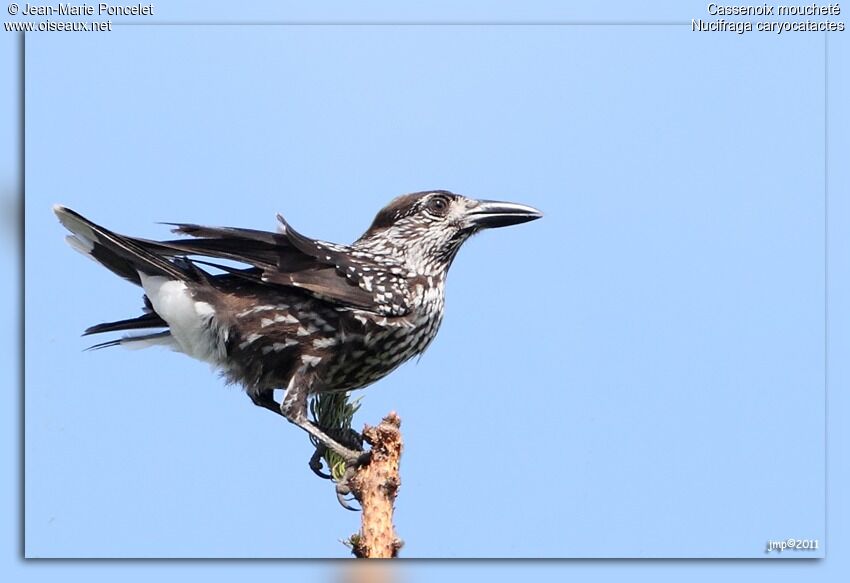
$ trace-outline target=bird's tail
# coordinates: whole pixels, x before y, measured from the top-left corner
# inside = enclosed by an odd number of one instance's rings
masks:
[[[90,257],[117,275],[137,285],[142,285],[140,274],[164,276],[175,280],[186,281],[193,279],[194,272],[190,269],[183,269],[173,261],[150,250],[141,241],[115,233],[94,223],[72,210],[56,204],[53,209],[59,220],[71,233],[66,239],[70,246],[81,253]]]

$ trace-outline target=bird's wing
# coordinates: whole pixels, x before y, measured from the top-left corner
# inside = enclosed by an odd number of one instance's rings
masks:
[[[289,272],[285,274],[294,286],[311,290],[324,296],[335,297],[348,296],[354,288],[357,296],[361,300],[359,308],[390,316],[403,316],[411,311],[411,299],[406,279],[411,275],[403,267],[389,259],[377,256],[343,245],[312,239],[294,230],[279,214],[280,233],[286,237],[291,245],[324,266],[320,269]]]
[[[174,223],[174,232],[195,238],[166,241],[137,240],[159,255],[197,255],[232,260],[251,265],[259,270],[239,272],[263,284],[300,288],[326,300],[347,307],[393,316],[406,315],[410,310],[410,300],[404,280],[404,270],[397,266],[355,250],[350,247],[317,240],[304,236],[293,229],[278,215],[282,227],[278,233],[257,230],[225,227],[210,227],[193,224]]]
[[[341,278],[333,267],[326,267],[292,272],[270,271],[263,273],[262,280],[266,283],[294,287],[306,290],[324,299],[356,309],[378,312],[380,307],[374,303],[373,295],[367,292],[360,287],[352,284]]]
[[[263,268],[283,264],[290,269],[302,269],[308,267],[312,262],[290,244],[286,237],[278,233],[249,229],[225,227],[212,227],[182,223],[165,223],[173,226],[176,233],[190,236],[194,238],[165,241],[147,241],[148,244],[161,247],[163,253],[203,255],[233,260]]]

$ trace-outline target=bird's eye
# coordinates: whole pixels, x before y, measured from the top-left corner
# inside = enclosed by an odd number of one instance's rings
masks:
[[[434,214],[441,215],[445,214],[449,207],[449,202],[446,197],[442,196],[437,196],[428,201],[428,210]]]

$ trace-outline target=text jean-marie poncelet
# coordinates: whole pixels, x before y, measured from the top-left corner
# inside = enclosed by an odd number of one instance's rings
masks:
[[[20,15],[31,16],[149,16],[154,15],[154,4],[119,5],[114,5],[106,3],[86,4],[59,3],[54,5],[39,5],[26,3],[21,11]]]

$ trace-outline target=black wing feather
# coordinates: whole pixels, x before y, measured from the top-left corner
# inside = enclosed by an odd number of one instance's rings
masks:
[[[279,214],[280,232],[228,227],[211,227],[188,223],[165,223],[174,227],[173,231],[194,238],[162,241],[155,241],[118,235],[91,222],[69,209],[57,207],[57,215],[67,228],[85,240],[94,239],[94,249],[88,253],[112,271],[134,283],[141,284],[137,271],[164,274],[179,280],[208,281],[214,285],[217,279],[227,277],[250,281],[258,285],[294,287],[343,306],[385,314],[402,315],[410,311],[403,298],[393,295],[391,310],[388,305],[385,292],[383,301],[371,291],[371,279],[378,272],[399,280],[407,276],[400,266],[351,248],[310,238],[292,229]],[[164,322],[156,316],[148,314],[139,318],[101,324],[87,329],[86,334],[117,330],[163,326]],[[188,259],[187,255],[228,260],[250,265],[252,269],[238,269],[197,259]],[[224,271],[229,275],[209,275],[196,265],[208,265]]]
[[[168,327],[167,323],[155,313],[152,312],[139,317],[111,322],[102,323],[90,327],[85,330],[83,335],[89,335],[115,331],[144,329],[162,327]]]

